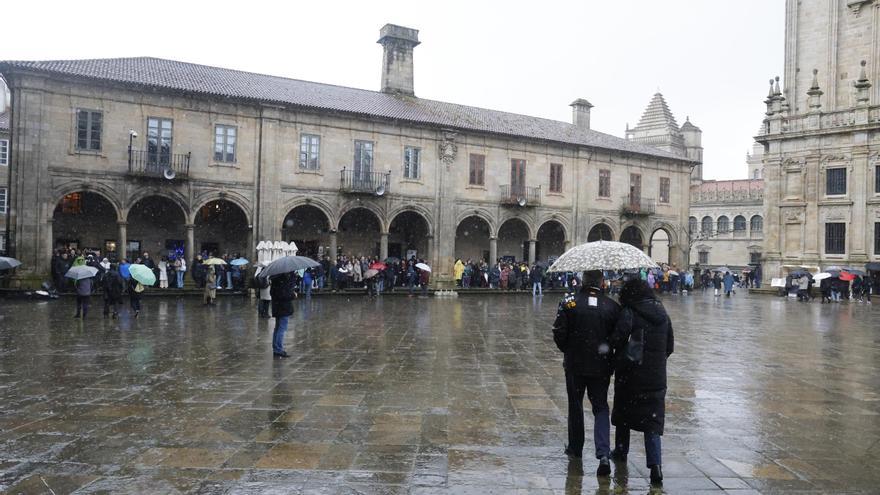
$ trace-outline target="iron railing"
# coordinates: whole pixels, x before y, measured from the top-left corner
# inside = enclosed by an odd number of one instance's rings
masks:
[[[541,204],[541,186],[533,187],[522,186],[500,185],[501,200],[501,204],[506,205],[529,206],[537,206]]]
[[[175,179],[187,178],[191,159],[191,153],[182,154],[162,153],[151,152],[147,150],[138,150],[128,149],[128,156],[129,174],[145,177],[166,178],[172,177]]]
[[[622,210],[625,215],[650,215],[655,213],[656,209],[656,203],[654,198],[647,198],[635,195],[626,195],[622,197]]]
[[[389,191],[390,185],[390,172],[366,172],[351,170],[343,168],[340,173],[340,191],[348,193],[365,194],[372,194],[380,196],[385,194]]]

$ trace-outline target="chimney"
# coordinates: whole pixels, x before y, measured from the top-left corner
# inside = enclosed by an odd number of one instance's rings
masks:
[[[593,106],[591,103],[584,99],[578,99],[569,105],[573,108],[573,125],[582,129],[590,129],[590,110]]]
[[[394,94],[400,94],[414,96],[413,48],[419,44],[418,37],[418,30],[391,24],[387,24],[381,28],[378,43],[382,44],[384,49],[382,72],[382,92]]]

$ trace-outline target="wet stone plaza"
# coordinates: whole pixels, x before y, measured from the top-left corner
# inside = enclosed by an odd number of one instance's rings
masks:
[[[561,359],[549,332],[559,296],[484,296],[451,298],[361,297],[319,297],[299,302],[286,341],[290,359],[272,359],[271,320],[258,319],[254,299],[226,297],[207,309],[197,299],[145,298],[141,317],[133,320],[126,309],[119,320],[103,320],[97,307],[84,322],[73,319],[74,299],[45,302],[0,299],[0,493],[265,493],[512,494],[649,493],[642,438],[635,436],[627,465],[615,466],[610,479],[596,479],[597,460],[586,454],[582,464],[564,457],[566,398]],[[669,362],[669,387],[663,451],[664,493],[879,493],[880,482],[880,304],[804,304],[773,297],[738,294],[729,300],[698,293],[691,296],[663,296],[675,327],[676,349]]]

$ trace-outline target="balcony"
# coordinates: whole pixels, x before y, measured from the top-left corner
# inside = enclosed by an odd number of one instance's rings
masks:
[[[539,206],[541,203],[541,186],[533,187],[522,186],[500,185],[501,205],[526,207],[531,206]]]
[[[176,180],[188,178],[188,174],[191,157],[191,153],[182,154],[160,153],[152,152],[145,150],[137,150],[129,149],[128,166],[129,164],[129,174],[138,177],[166,179],[167,180]]]
[[[632,195],[626,195],[622,197],[622,203],[621,210],[623,215],[628,216],[645,216],[654,214],[656,210],[656,204],[655,199]]]
[[[341,181],[340,186],[340,191],[345,193],[356,194],[370,194],[378,196],[382,196],[389,191],[390,183],[390,172],[357,172],[353,170],[346,170],[344,167],[340,174]]]

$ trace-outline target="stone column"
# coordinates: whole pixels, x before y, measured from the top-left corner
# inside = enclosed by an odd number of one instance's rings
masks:
[[[497,260],[497,237],[490,237],[489,242],[489,258],[488,262],[490,266],[494,266]]]
[[[45,255],[45,259],[52,260],[52,256],[54,247],[54,238],[53,229],[54,219],[51,218],[47,220],[45,232],[46,238]]]
[[[530,266],[534,265],[536,256],[536,239],[530,239],[526,242],[528,242],[528,262]]]
[[[861,264],[866,262],[871,251],[869,243],[870,239],[868,233],[873,231],[867,223],[867,200],[865,183],[873,191],[873,176],[868,176],[868,154],[866,150],[853,153],[852,166],[848,171],[853,175],[850,181],[850,197],[853,202],[850,219],[850,224],[847,228],[847,236],[850,240],[850,245],[846,247],[851,264]],[[866,142],[868,136],[864,135],[860,141]]]
[[[330,242],[329,251],[330,249],[329,258],[331,263],[335,264],[337,255],[337,230],[330,230],[329,236],[330,238]]]
[[[123,221],[118,221],[118,234],[116,254],[119,262],[126,257],[127,237],[127,222]]]
[[[570,239],[566,239],[564,242],[564,250],[567,251],[572,248],[572,242]]]
[[[389,233],[383,231],[380,235],[380,251],[379,256],[380,260],[385,260],[388,256],[388,245]]]
[[[191,269],[194,257],[194,250],[195,246],[194,237],[194,224],[186,224],[185,227],[186,231],[185,256],[188,270]]]
[[[438,260],[434,260],[434,245],[433,247],[434,240],[434,236],[430,235],[427,238],[427,250],[425,260],[433,267],[438,264]]]

